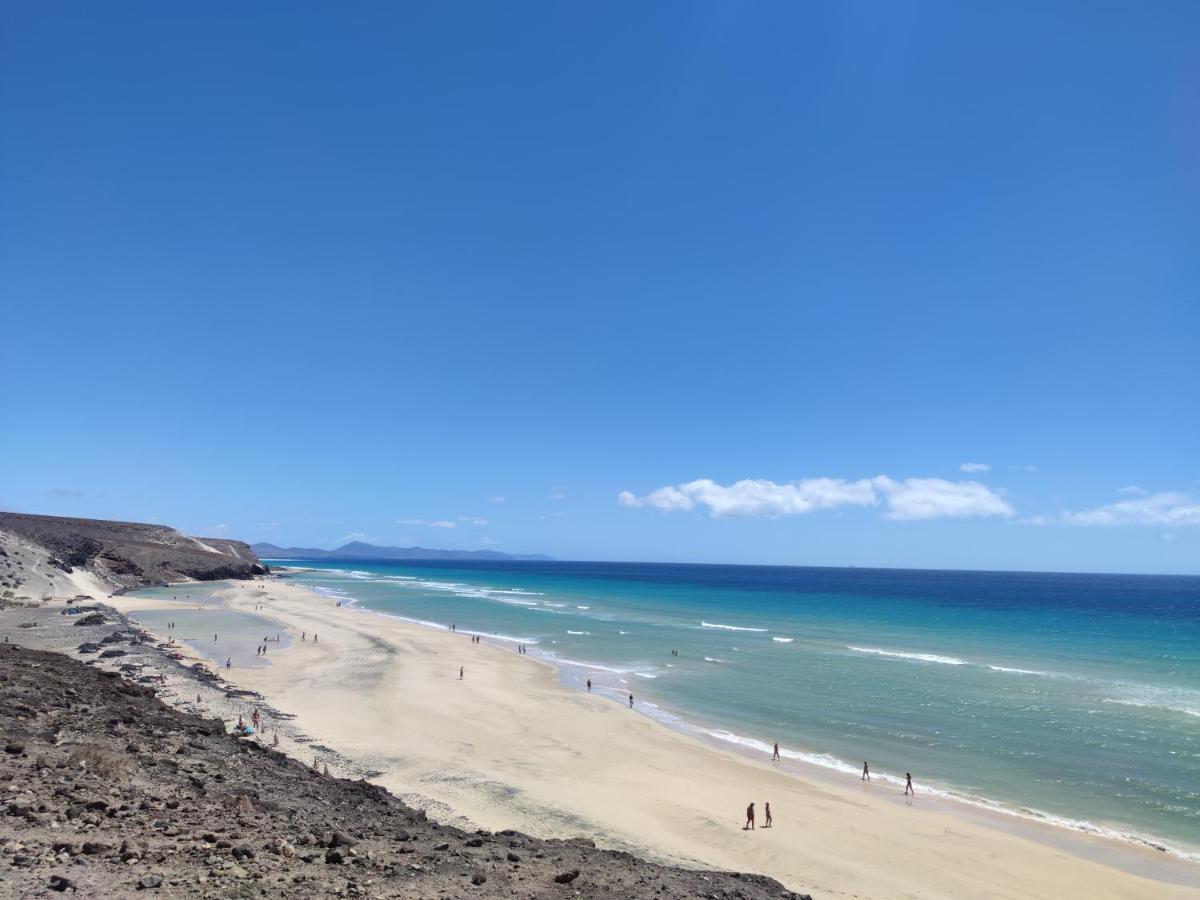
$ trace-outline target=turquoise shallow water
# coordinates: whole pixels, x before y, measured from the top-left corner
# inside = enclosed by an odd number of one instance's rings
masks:
[[[580,563],[413,564],[292,562],[307,568],[292,577],[331,597],[423,623],[479,633],[555,662],[571,685],[592,678],[595,689],[620,699],[633,692],[643,710],[716,739],[765,751],[778,740],[785,755],[854,776],[868,759],[877,778],[913,773],[918,787],[1076,828],[1153,841],[1200,860],[1200,578]]]

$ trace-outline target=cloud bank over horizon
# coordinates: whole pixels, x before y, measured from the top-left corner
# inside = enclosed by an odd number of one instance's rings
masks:
[[[724,486],[708,478],[660,487],[640,497],[625,489],[618,496],[618,504],[631,508],[653,508],[664,512],[706,510],[712,518],[778,518],[842,507],[871,507],[882,503],[887,507],[883,517],[896,521],[999,516],[1007,518],[1015,514],[1013,508],[998,492],[976,481],[950,481],[939,478],[907,478],[900,481],[881,475],[852,481],[832,478],[813,478],[780,484],[766,479],[744,479]]]
[[[1124,500],[1081,511],[1062,513],[1057,522],[1061,524],[1085,526],[1108,526],[1131,525],[1172,526],[1200,525],[1200,501],[1182,492],[1165,491],[1149,494],[1141,489],[1121,488],[1118,493],[1130,495],[1141,491],[1142,495],[1134,499]]]

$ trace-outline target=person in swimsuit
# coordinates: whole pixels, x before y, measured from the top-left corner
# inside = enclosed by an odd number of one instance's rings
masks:
[[[862,775],[860,780],[871,780],[870,777],[868,762],[864,761]]]
[[[769,801],[764,803],[764,811],[765,815],[764,828],[768,828],[772,827],[772,814]]]
[[[746,824],[742,830],[753,830],[755,827],[755,815],[754,804],[752,801],[748,806],[746,812]]]
[[[905,796],[911,794],[915,796],[915,791],[912,784],[912,778],[911,774],[906,772],[906,779]]]
[[[781,758],[780,754],[780,750],[778,742],[775,742],[774,745],[772,761],[779,761]]]

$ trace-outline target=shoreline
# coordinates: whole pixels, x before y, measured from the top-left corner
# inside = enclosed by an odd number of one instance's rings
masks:
[[[670,861],[762,872],[799,889],[870,896],[955,896],[966,892],[1018,896],[1051,891],[1059,896],[1175,896],[1200,884],[1200,872],[1183,859],[1165,860],[1160,852],[998,810],[950,810],[962,802],[928,795],[906,803],[866,785],[851,791],[843,777],[800,759],[773,766],[759,754],[705,736],[698,725],[677,729],[651,715],[627,716],[619,704],[565,686],[562,667],[534,656],[535,667],[513,665],[518,654],[487,643],[465,651],[459,634],[353,604],[342,605],[308,587],[275,579],[258,579],[220,589],[226,608],[265,616],[293,633],[292,647],[275,651],[267,668],[223,671],[228,680],[260,692],[273,706],[293,712],[301,728],[366,768],[384,773],[378,780],[396,792],[433,801],[432,815],[448,810],[485,827],[514,827],[548,836],[585,833],[607,846],[640,850]],[[754,797],[766,794],[793,835],[799,821],[801,846],[774,837],[747,848],[735,819],[752,784]],[[480,664],[496,682],[484,690],[502,708],[501,720],[455,688],[449,672],[414,672],[409,655],[424,664],[450,653],[468,656],[468,685]],[[607,743],[614,733],[631,758],[660,776],[649,781],[621,758],[615,764],[587,744]],[[176,608],[174,601],[123,596],[109,600],[136,617],[137,608]],[[615,779],[563,766],[562,750],[624,776]],[[303,621],[317,621],[326,637],[319,648],[296,640]],[[394,688],[419,686],[426,703],[388,702]],[[391,724],[400,706],[420,726],[417,739]],[[369,673],[349,652],[359,646],[384,666]],[[380,735],[353,720],[368,711],[378,718]],[[679,772],[675,756],[686,756],[696,769],[690,779]],[[474,722],[486,732],[464,741],[463,722]],[[481,800],[462,787],[473,783],[495,796]],[[445,753],[448,744],[467,751],[467,764]],[[813,845],[813,810],[819,807],[820,835]],[[741,782],[733,801],[725,782]],[[545,795],[549,783],[569,793]],[[951,853],[944,845],[951,836],[960,845]],[[512,732],[513,717],[528,727]],[[730,821],[713,819],[713,806]],[[536,707],[553,705],[548,717]],[[356,697],[360,682],[370,689]],[[508,754],[506,744],[521,743]]]
[[[1081,857],[1107,864],[1106,854],[1138,851],[1122,866],[1126,870],[1155,877],[1154,870],[1162,867],[1156,853],[1166,853],[1171,860],[1200,867],[1200,848],[1183,849],[1155,835],[1127,830],[970,794],[954,787],[919,782],[923,798],[945,803],[953,814],[1019,835],[1029,828],[1043,833],[1044,840]],[[669,729],[700,741],[720,752],[732,752],[751,763],[761,762],[764,754],[771,755],[771,745],[767,741],[730,731],[718,723],[707,722],[703,716],[681,713],[645,700],[637,709]],[[583,691],[585,679],[614,674],[630,674],[629,670],[558,657],[554,651],[541,648],[537,639],[460,628],[454,633],[478,636],[504,649],[521,642],[531,646],[526,658],[549,665],[557,673],[560,684],[572,690]],[[848,778],[858,780],[859,770],[841,758],[781,748],[784,761],[798,767],[797,775],[844,787]],[[301,585],[324,598],[342,602],[342,606],[426,628],[449,632],[449,625],[371,608],[344,591]],[[300,565],[277,565],[273,571],[285,573],[322,572],[351,572],[344,568],[329,570]],[[597,695],[623,706],[624,690],[597,684]],[[902,790],[904,777],[873,768],[873,778]],[[1179,876],[1185,884],[1199,883],[1199,874],[1189,868]],[[1140,851],[1154,851],[1147,862]],[[726,628],[730,626],[702,624],[710,628]]]

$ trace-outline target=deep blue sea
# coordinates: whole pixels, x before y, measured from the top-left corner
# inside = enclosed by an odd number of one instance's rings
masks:
[[[558,663],[567,682],[580,687],[589,676],[598,690],[620,699],[633,691],[642,710],[713,738],[764,751],[777,740],[786,754],[855,777],[867,759],[877,778],[912,772],[919,787],[1073,827],[1145,838],[1200,859],[1200,577],[1184,577],[566,562],[394,563],[288,561],[307,570],[293,577],[332,597],[429,625],[457,627]]]

